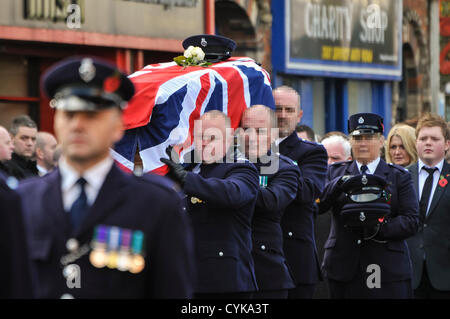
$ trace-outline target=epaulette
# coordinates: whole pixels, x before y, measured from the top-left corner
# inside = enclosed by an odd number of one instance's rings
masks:
[[[171,192],[174,191],[178,193],[180,189],[176,183],[172,181],[168,178],[155,174],[150,174],[136,175],[132,174],[134,175],[130,175],[137,183],[142,184],[154,186]]]

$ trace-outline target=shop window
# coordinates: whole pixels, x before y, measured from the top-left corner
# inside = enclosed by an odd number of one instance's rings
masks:
[[[38,98],[29,96],[28,91],[28,68],[29,70],[28,60],[22,56],[6,55],[0,55],[0,125],[4,126],[9,129],[11,121],[14,117],[23,114],[30,114],[30,104],[36,104],[39,100]]]

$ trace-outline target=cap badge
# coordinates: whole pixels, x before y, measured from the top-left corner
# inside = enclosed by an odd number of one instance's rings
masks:
[[[365,212],[360,212],[360,214],[359,218],[361,222],[365,222],[364,221],[366,218],[365,214],[363,213]]]
[[[364,118],[362,117],[361,116],[358,120],[359,125],[360,124],[363,124],[364,122]]]
[[[200,44],[204,47],[208,46],[207,45],[207,40],[206,42],[205,38],[201,38],[201,43]]]
[[[82,80],[86,82],[86,83],[89,82],[95,77],[96,73],[96,69],[91,58],[84,58],[81,62],[81,64],[78,71],[80,76]]]
[[[366,176],[367,175],[363,175],[361,181],[362,184],[365,185],[368,183],[368,180]]]

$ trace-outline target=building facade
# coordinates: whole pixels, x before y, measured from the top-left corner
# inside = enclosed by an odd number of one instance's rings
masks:
[[[62,59],[72,55],[91,55],[100,57],[115,63],[124,71],[129,74],[147,64],[170,61],[176,56],[183,52],[182,40],[192,34],[210,33],[213,29],[213,1],[189,0],[170,1],[166,0],[100,0],[94,1],[76,0],[2,0],[0,14],[0,124],[9,127],[12,117],[21,114],[29,114],[38,124],[40,130],[53,132],[53,111],[49,106],[49,102],[43,95],[39,87],[39,79],[49,66]]]
[[[349,115],[359,112],[375,112],[384,117],[386,133],[397,122],[408,121],[414,124],[421,113],[429,111],[445,115],[444,97],[445,85],[442,75],[442,61],[440,65],[433,40],[437,33],[434,29],[437,18],[435,8],[438,3],[440,16],[450,11],[444,10],[446,0],[381,0],[377,1],[355,0],[282,0],[272,2],[272,78],[274,86],[285,84],[292,86],[301,93],[304,112],[303,123],[313,127],[318,135],[334,130],[347,131],[347,119]],[[450,101],[450,83],[446,97]],[[443,42],[441,30],[441,50]]]

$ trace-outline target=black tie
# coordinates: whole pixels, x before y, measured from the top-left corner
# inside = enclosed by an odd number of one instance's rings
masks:
[[[420,214],[422,218],[422,220],[425,220],[427,208],[433,184],[433,174],[436,169],[437,171],[437,167],[431,168],[422,167],[427,171],[428,175],[429,174],[425,182],[422,192],[419,205],[420,210]]]
[[[86,180],[82,177],[78,179],[77,184],[81,187],[81,191],[78,198],[76,199],[71,208],[69,213],[70,213],[71,222],[72,222],[73,229],[77,229],[81,223],[81,222],[86,214],[89,207],[88,208],[87,197],[85,192],[85,188]]]
[[[360,168],[361,174],[365,174],[365,173],[368,169],[367,165],[362,165]]]

